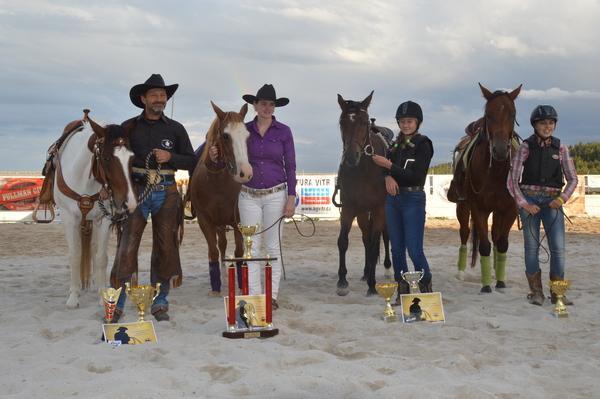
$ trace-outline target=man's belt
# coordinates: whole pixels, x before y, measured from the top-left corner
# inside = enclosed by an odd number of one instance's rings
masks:
[[[143,168],[132,167],[134,181],[138,183],[145,184],[148,179],[152,183],[157,184],[161,182],[175,182],[175,171],[167,169],[168,170],[161,170],[159,175],[155,170],[147,170]]]
[[[399,187],[399,192],[414,192],[423,191],[425,187],[421,186],[410,186],[408,187]]]
[[[270,188],[264,189],[256,189],[247,187],[243,185],[241,187],[241,191],[257,197],[266,195],[278,192],[286,189],[288,184],[284,183],[280,184]]]

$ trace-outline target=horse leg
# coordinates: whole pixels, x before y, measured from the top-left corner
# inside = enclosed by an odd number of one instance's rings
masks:
[[[457,203],[456,208],[456,214],[460,227],[459,231],[460,235],[461,244],[459,248],[459,254],[457,264],[458,272],[457,270],[456,278],[460,280],[464,280],[464,276],[467,264],[467,257],[468,253],[467,248],[467,243],[470,233],[470,229],[469,225],[470,221],[470,209],[468,204],[465,200]]]
[[[369,260],[370,265],[367,282],[369,286],[368,294],[372,295],[377,293],[375,286],[376,282],[376,267],[380,254],[380,241],[383,231],[385,231],[385,207],[382,206],[375,209],[371,212],[370,233],[370,262]]]
[[[211,290],[209,293],[210,296],[220,296],[221,286],[219,252],[217,246],[217,234],[216,227],[202,217],[198,217],[197,219],[206,240],[208,249],[209,265],[209,271]]]
[[[375,270],[376,257],[374,260],[373,256],[375,252],[374,243],[373,224],[373,215],[369,212],[365,212],[357,215],[357,221],[362,233],[362,239],[365,250],[365,266],[364,275],[366,278],[368,288],[366,296],[371,296],[376,294],[375,283]],[[378,235],[376,244],[379,245],[379,237]]]
[[[496,284],[495,288],[501,290],[506,288],[506,271],[507,253],[509,245],[508,237],[509,237],[510,230],[516,218],[516,212],[513,210],[499,214],[494,213],[493,220],[494,224],[492,228],[493,232],[494,248],[494,267],[496,278]]]
[[[491,255],[491,244],[488,237],[488,222],[489,212],[478,210],[473,211],[472,213],[474,220],[474,227],[479,240],[479,244],[478,248],[480,257],[481,273],[481,281],[482,287],[480,291],[482,293],[491,293],[491,267],[492,269],[490,253]]]
[[[344,296],[348,294],[348,283],[346,279],[347,272],[345,256],[348,248],[348,237],[354,217],[354,213],[349,211],[348,208],[342,208],[340,219],[340,231],[337,242],[339,254],[338,283],[337,281],[337,294],[340,296]]]
[[[94,222],[94,226],[92,234],[92,252],[94,255],[93,262],[94,284],[100,294],[102,290],[106,287],[107,280],[106,271],[108,261],[107,250],[108,242],[110,234],[110,224],[108,220],[102,217],[101,219]],[[102,306],[103,301],[101,297],[99,298],[101,306]]]
[[[387,230],[387,226],[383,229],[382,233],[384,248],[385,255],[384,262],[385,272],[384,274],[385,278],[392,278],[393,274],[391,267],[392,263],[391,264],[390,251],[389,236]]]
[[[81,233],[79,223],[78,221],[72,221],[64,220],[65,228],[65,235],[69,250],[70,282],[69,295],[66,304],[67,308],[73,309],[79,307],[79,299],[81,287],[81,273],[80,269],[81,253]]]

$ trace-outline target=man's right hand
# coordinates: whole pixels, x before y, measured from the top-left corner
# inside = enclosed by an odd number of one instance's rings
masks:
[[[219,152],[217,147],[215,146],[211,146],[209,149],[209,156],[210,160],[214,163],[217,163],[218,161]]]

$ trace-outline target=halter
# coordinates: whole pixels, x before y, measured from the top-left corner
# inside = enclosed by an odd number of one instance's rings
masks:
[[[375,153],[375,151],[372,143],[371,134],[371,129],[374,124],[375,118],[370,118],[371,123],[367,123],[366,132],[364,140],[359,146],[362,150],[362,153],[367,156],[372,157]],[[368,118],[368,113],[367,109],[360,107],[354,109],[355,111],[360,112],[364,112]],[[342,163],[346,157],[346,153],[348,149],[347,147],[342,154]],[[345,102],[352,107],[354,106],[354,102],[350,101]],[[353,134],[352,138],[355,136]],[[350,120],[354,121],[353,119]]]

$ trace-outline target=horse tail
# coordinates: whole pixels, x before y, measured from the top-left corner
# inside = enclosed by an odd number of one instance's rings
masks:
[[[91,265],[91,242],[93,225],[91,220],[87,220],[80,226],[81,246],[80,271],[81,285],[82,289],[86,289],[90,287]]]
[[[476,264],[478,257],[479,252],[478,248],[479,244],[479,238],[477,234],[477,230],[475,229],[473,217],[470,218],[471,240],[472,238],[471,247],[471,267],[474,268]]]

